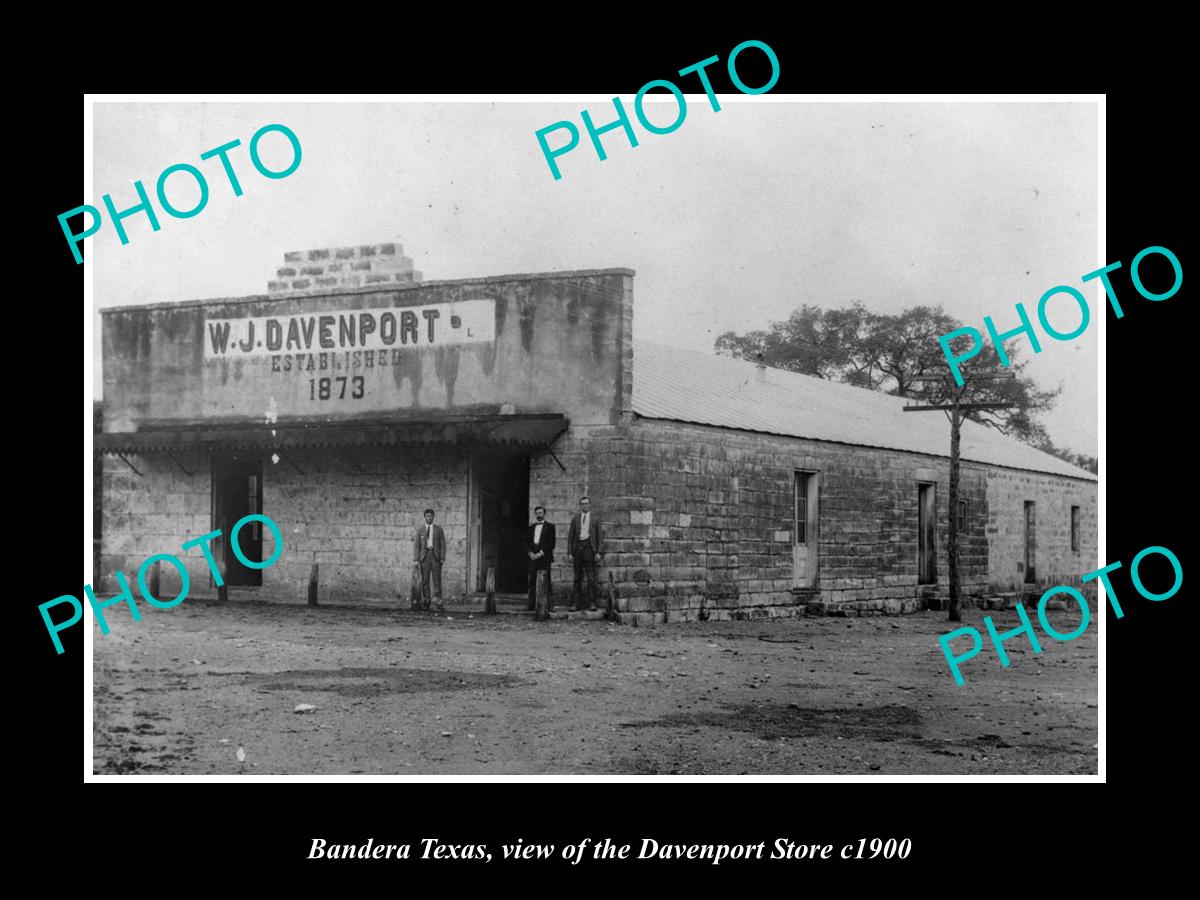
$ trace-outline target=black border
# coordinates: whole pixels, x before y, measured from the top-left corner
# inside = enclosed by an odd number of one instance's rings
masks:
[[[1061,784],[910,784],[900,787],[797,784],[548,785],[536,784],[271,785],[269,798],[231,797],[229,787],[191,790],[184,806],[156,795],[149,804],[82,792],[81,784],[82,629],[64,634],[64,656],[49,647],[36,604],[79,589],[77,544],[64,538],[77,510],[79,388],[73,362],[50,342],[81,294],[82,272],[67,253],[54,216],[79,204],[79,93],[63,91],[39,99],[39,149],[27,184],[34,239],[22,244],[37,255],[34,282],[22,293],[34,339],[19,349],[32,357],[19,371],[36,374],[13,401],[9,436],[12,479],[25,488],[16,572],[32,663],[25,675],[24,761],[42,795],[31,815],[46,828],[85,818],[88,833],[120,845],[120,835],[171,836],[139,861],[140,873],[182,871],[202,880],[207,867],[175,868],[194,857],[229,860],[257,875],[335,884],[366,871],[402,888],[411,870],[304,863],[311,838],[323,834],[338,842],[439,836],[446,841],[499,843],[516,836],[558,843],[603,833],[625,843],[656,833],[674,842],[755,842],[781,836],[826,843],[888,835],[912,837],[918,850],[903,866],[770,868],[809,880],[819,871],[837,879],[888,878],[914,871],[944,880],[953,874],[1012,873],[1016,855],[1050,845],[1058,859],[1072,859],[1106,826],[1096,794],[1064,801]],[[837,68],[810,59],[818,35],[795,28],[749,28],[735,38],[622,34],[509,40],[472,49],[456,41],[414,39],[390,58],[338,69],[337,87],[345,90],[632,94],[646,81],[755,37],[772,45],[781,61],[781,79],[772,92],[862,90],[1103,90],[1103,83],[1004,85],[994,69],[968,86],[959,70],[924,79],[847,71],[862,55],[848,55]],[[1184,370],[1186,289],[1162,304],[1143,301],[1117,276],[1126,314],[1119,322],[1108,312],[1108,561],[1125,560],[1150,543],[1170,547],[1189,570],[1182,530],[1188,470],[1178,463],[1188,435],[1189,383]],[[1189,767],[1180,726],[1190,724],[1184,699],[1186,649],[1185,591],[1158,605],[1135,598],[1127,579],[1117,576],[1126,618],[1107,617],[1107,780],[1124,788]],[[1171,136],[1179,105],[1168,91],[1126,91],[1108,94],[1108,255],[1125,263],[1149,244],[1170,247],[1188,269],[1183,238],[1184,144]],[[331,90],[332,57],[321,71],[298,71],[288,90]],[[745,876],[745,867],[699,865],[685,871],[707,882]],[[185,90],[249,90],[251,83],[215,85],[208,72]],[[676,865],[659,869],[676,879],[686,870]],[[443,862],[429,874],[461,871]],[[534,876],[510,866],[522,880]]]

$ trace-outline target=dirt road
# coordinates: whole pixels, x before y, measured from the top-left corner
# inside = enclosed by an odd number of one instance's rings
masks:
[[[928,612],[896,618],[830,618],[687,624],[634,628],[593,621],[536,622],[524,615],[481,616],[478,607],[450,609],[442,616],[374,607],[308,607],[189,599],[172,611],[146,610],[142,622],[123,620],[110,609],[111,634],[94,636],[94,771],[100,774],[984,774],[1071,774],[1097,772],[1097,644],[1095,626],[1069,644],[1044,639],[1040,656],[1021,638],[1007,643],[1012,665],[1002,669],[990,647],[964,666],[965,686],[956,687],[935,638],[949,630],[942,613]],[[1072,631],[1078,617],[1066,612],[1050,615],[1059,631]],[[1020,624],[1014,614],[991,613],[1002,631]],[[983,612],[967,611],[965,623],[982,629]]]

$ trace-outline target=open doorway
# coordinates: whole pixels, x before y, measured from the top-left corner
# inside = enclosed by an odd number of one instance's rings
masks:
[[[212,474],[212,496],[213,530],[220,529],[221,535],[212,542],[214,559],[226,583],[231,586],[262,586],[262,571],[250,568],[241,563],[230,547],[229,540],[233,528],[240,519],[249,514],[262,512],[262,459],[222,459],[213,461]],[[262,522],[254,521],[243,526],[238,535],[239,549],[246,558],[255,562],[262,562]]]
[[[475,569],[473,574],[476,590],[484,590],[487,571],[494,567],[496,592],[525,594],[527,588],[527,561],[524,544],[529,521],[529,483],[530,459],[528,455],[507,456],[499,454],[474,459],[472,466],[472,514]]]

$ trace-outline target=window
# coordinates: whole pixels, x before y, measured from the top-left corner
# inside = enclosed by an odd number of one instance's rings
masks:
[[[960,533],[964,533],[967,529],[967,524],[969,520],[969,501],[966,499],[960,499],[959,504],[957,528]]]
[[[1070,525],[1071,533],[1071,550],[1077,552],[1080,548],[1079,534],[1080,506],[1071,506],[1071,513]]]
[[[808,485],[809,477],[808,473],[798,472],[795,475],[795,534],[794,539],[796,544],[807,544],[807,539]]]

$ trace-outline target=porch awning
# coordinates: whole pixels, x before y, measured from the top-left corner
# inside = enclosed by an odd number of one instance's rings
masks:
[[[489,415],[416,420],[364,420],[335,423],[239,425],[225,426],[202,425],[118,433],[99,433],[94,436],[94,450],[98,453],[115,454],[194,449],[232,450],[260,448],[264,449],[449,444],[547,449],[570,424],[562,414],[529,414],[525,415]]]

